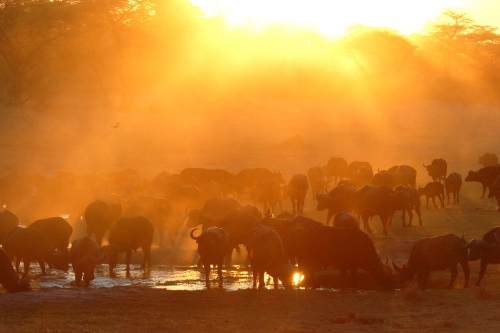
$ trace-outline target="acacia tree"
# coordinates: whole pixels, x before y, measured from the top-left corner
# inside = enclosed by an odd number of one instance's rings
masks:
[[[0,56],[3,63],[1,75],[5,84],[2,94],[2,101],[5,105],[14,106],[19,106],[34,98],[43,99],[49,94],[48,90],[52,84],[50,75],[45,72],[56,55],[52,50],[62,35],[67,25],[60,15],[61,9],[65,6],[64,2],[53,2],[49,0],[28,1],[2,0],[0,4]]]
[[[448,9],[434,22],[427,27],[427,33],[420,41],[420,48],[422,53],[441,70],[447,84],[444,89],[458,92],[454,96],[463,95],[464,83],[472,79],[477,82],[482,82],[481,87],[489,86],[489,90],[500,83],[500,65],[498,61],[500,54],[500,37],[495,27],[477,24],[466,12]],[[469,89],[474,89],[475,83],[469,82]],[[443,86],[443,80],[439,80],[439,85]]]

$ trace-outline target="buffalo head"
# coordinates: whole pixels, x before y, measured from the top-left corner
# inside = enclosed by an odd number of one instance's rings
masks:
[[[467,245],[468,251],[468,260],[472,261],[477,260],[481,258],[486,254],[493,250],[497,245],[499,242],[495,232],[496,243],[490,243],[482,239],[473,239],[469,241]]]

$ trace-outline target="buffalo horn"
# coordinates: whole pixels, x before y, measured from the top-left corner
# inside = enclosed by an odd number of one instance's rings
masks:
[[[392,264],[394,268],[397,272],[401,272],[402,268],[401,270],[401,267],[398,267],[394,261],[393,259]]]
[[[465,237],[466,233],[464,233],[461,238],[462,241],[467,244],[467,242],[464,237]]]
[[[198,240],[199,238],[199,236],[197,236],[197,237],[193,235],[196,230],[198,230],[198,228],[193,229],[190,233],[190,237],[194,240]]]

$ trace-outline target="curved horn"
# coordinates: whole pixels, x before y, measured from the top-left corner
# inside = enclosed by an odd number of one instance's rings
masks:
[[[402,270],[402,268],[396,265],[393,259],[392,264],[393,266],[396,271],[400,273]]]
[[[423,166],[426,168],[429,166],[426,166],[423,162]]]
[[[466,233],[464,233],[461,238],[461,242],[462,241],[467,244],[467,242],[464,237],[465,237]]]
[[[190,233],[190,237],[194,240],[198,240],[200,236],[195,236],[193,235],[196,230],[198,230],[198,228],[193,229]]]

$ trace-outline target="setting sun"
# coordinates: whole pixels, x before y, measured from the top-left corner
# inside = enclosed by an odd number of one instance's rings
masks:
[[[478,1],[462,0],[432,0],[416,1],[384,0],[378,1],[356,0],[345,2],[322,0],[296,1],[270,0],[246,1],[224,0],[190,0],[193,4],[200,7],[208,16],[221,15],[232,25],[258,29],[275,24],[291,25],[298,27],[318,30],[323,34],[334,38],[343,34],[350,26],[358,24],[376,27],[385,27],[395,30],[404,35],[409,35],[423,29],[428,21],[433,19],[446,7],[461,8],[472,11],[475,16],[482,15],[487,19],[486,14],[478,12],[487,0]],[[488,3],[488,9],[493,5]]]

